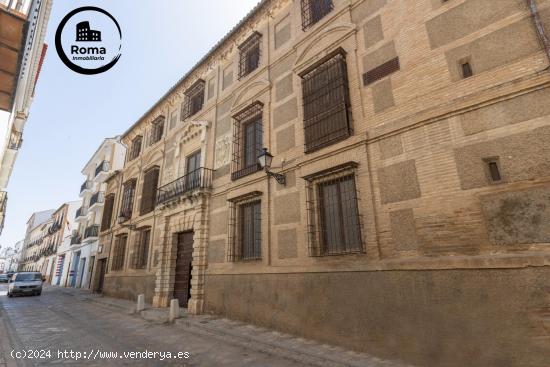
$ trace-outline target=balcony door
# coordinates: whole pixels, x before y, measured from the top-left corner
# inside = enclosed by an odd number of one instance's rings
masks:
[[[187,157],[186,164],[186,187],[188,191],[195,188],[200,187],[201,175],[200,166],[201,168],[201,151],[198,151]]]

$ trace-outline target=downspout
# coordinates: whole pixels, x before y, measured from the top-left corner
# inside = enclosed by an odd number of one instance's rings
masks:
[[[544,25],[541,20],[539,12],[537,6],[536,0],[526,0],[532,16],[536,30],[539,41],[541,42],[547,57],[550,62],[550,40],[546,34],[545,30]]]

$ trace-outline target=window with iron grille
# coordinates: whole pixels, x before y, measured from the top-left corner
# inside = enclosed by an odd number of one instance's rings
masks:
[[[361,228],[361,219],[358,208],[358,196],[355,180],[355,163],[351,163],[307,177],[305,177],[306,183],[308,222],[308,243],[310,256],[323,256],[359,253],[363,252]]]
[[[136,185],[136,179],[132,179],[123,185],[123,192],[121,209],[120,216],[125,218],[127,220],[132,217],[133,207]]]
[[[370,70],[363,74],[363,84],[366,86],[371,84],[386,77],[386,76],[390,75],[395,72],[400,70],[400,62],[398,56]]]
[[[137,136],[137,137],[133,139],[130,151],[128,158],[129,161],[136,159],[139,155],[141,151],[142,140],[142,136]]]
[[[205,83],[203,79],[199,79],[190,87],[185,92],[185,100],[181,106],[181,119],[182,121],[192,116],[201,110],[204,103],[204,87]]]
[[[114,194],[110,194],[105,198],[105,202],[102,216],[101,225],[101,231],[104,231],[110,229],[112,221],[112,217],[114,206],[115,196]]]
[[[149,145],[152,145],[160,141],[162,138],[164,131],[165,118],[163,117],[158,117],[152,124],[151,130],[150,134]]]
[[[345,55],[343,50],[338,50],[338,52],[323,60],[305,72],[301,74],[302,80],[304,118],[305,152],[308,153],[346,138],[352,134],[351,123],[351,111],[349,97],[348,82]]]
[[[116,271],[122,270],[124,267],[126,247],[128,236],[126,235],[121,235],[116,238],[114,246],[112,259],[111,266],[111,270]]]
[[[304,31],[315,24],[319,21],[326,15],[333,10],[334,6],[332,0],[301,0],[302,26],[302,28]]]
[[[262,194],[258,192],[254,192],[234,201],[230,201],[229,238],[229,248],[227,252],[228,261],[232,262],[239,261],[246,261],[261,260],[261,201],[258,197]]]
[[[239,60],[239,80],[259,67],[261,52],[260,43],[262,35],[257,32],[255,32],[238,47],[240,53]]]
[[[142,193],[140,209],[140,215],[146,214],[150,212],[154,209],[156,202],[156,194],[158,187],[159,167],[153,167],[146,172],[144,176]]]
[[[132,261],[132,269],[142,269],[146,268],[148,260],[149,247],[151,230],[150,228],[146,228],[139,231],[139,235],[136,237],[136,241]]]
[[[263,106],[260,102],[256,102],[251,106],[239,113],[233,116],[234,121],[233,128],[233,143],[232,180],[238,179],[252,173],[256,172],[261,169],[257,159],[262,152],[263,142],[262,116]]]

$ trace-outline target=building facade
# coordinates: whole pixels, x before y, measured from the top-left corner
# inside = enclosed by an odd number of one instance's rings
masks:
[[[36,84],[45,55],[48,46],[44,43],[46,31],[52,5],[52,0],[1,0],[0,5],[0,66],[0,111],[8,112],[7,128],[4,135],[0,136],[0,234],[2,229],[6,212],[7,196],[6,190],[17,155],[22,143],[23,132],[30,110]]]
[[[124,167],[112,180],[114,203],[108,212],[109,227],[100,233],[100,243],[111,243],[103,292],[130,298],[143,293],[151,304],[165,308],[173,297],[192,312],[218,314],[391,358],[396,357],[421,366],[546,366],[550,356],[548,325],[550,258],[548,229],[550,200],[548,158],[550,61],[550,1],[501,0],[498,5],[480,0],[367,1],[363,0],[264,0],[121,137],[128,150]]]
[[[81,206],[81,200],[68,202],[61,205],[52,215],[53,222],[57,224],[53,227],[53,234],[55,238],[55,252],[45,274],[52,285],[63,286],[68,286],[70,283],[71,262],[72,256],[71,245],[72,233],[77,227],[75,219],[76,212]]]
[[[78,226],[73,235],[71,246],[72,255],[71,286],[81,288],[89,288],[98,250],[99,233],[104,205],[106,200],[105,193],[106,186],[105,180],[110,174],[123,166],[125,154],[125,148],[120,142],[119,137],[105,139],[83,169],[82,173],[86,178],[80,189],[80,196],[82,200],[82,206],[75,215]]]
[[[51,216],[54,212],[54,209],[33,213],[27,222],[27,229],[21,252],[18,268],[19,271],[41,271],[43,262],[44,262],[43,251],[46,241],[44,240],[49,238],[48,228],[53,221]]]

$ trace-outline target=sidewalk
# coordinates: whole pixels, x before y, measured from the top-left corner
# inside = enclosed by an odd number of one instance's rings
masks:
[[[309,340],[236,321],[208,315],[189,315],[181,308],[180,317],[172,324],[168,323],[168,309],[153,309],[148,305],[139,315],[135,313],[136,306],[135,302],[107,297],[84,290],[71,288],[60,288],[64,293],[84,302],[91,302],[121,313],[132,314],[154,323],[166,323],[168,327],[178,328],[185,332],[196,334],[271,355],[283,356],[287,359],[309,366],[330,367],[408,367],[404,364],[392,361],[385,361],[365,354],[346,350],[342,348],[322,344]]]

